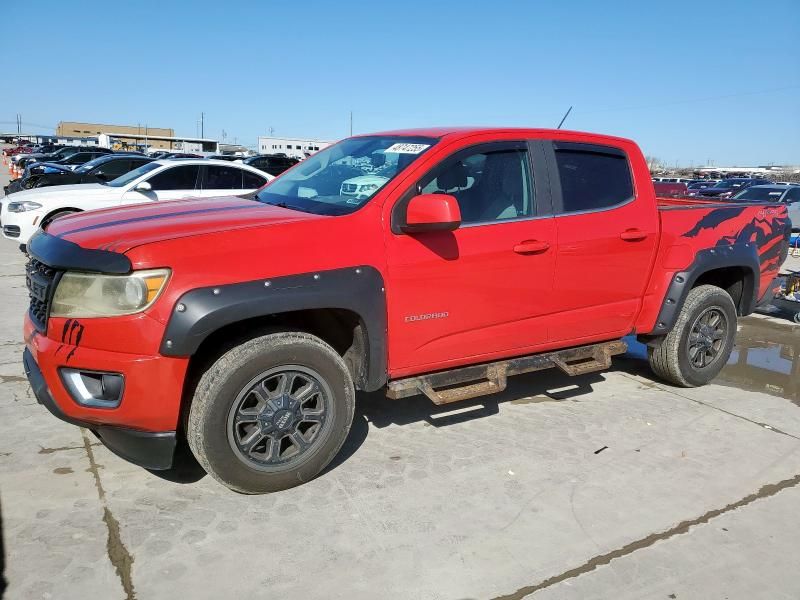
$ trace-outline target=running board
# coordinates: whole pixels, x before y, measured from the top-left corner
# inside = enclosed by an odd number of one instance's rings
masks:
[[[606,342],[478,365],[474,365],[425,375],[395,380],[388,383],[387,396],[392,399],[398,399],[420,394],[426,395],[433,403],[440,405],[504,391],[509,376],[557,367],[568,375],[575,376],[607,369],[611,364],[611,357],[628,351],[625,341],[617,340],[610,342]]]

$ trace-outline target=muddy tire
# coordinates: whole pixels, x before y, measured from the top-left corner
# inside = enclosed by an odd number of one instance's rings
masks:
[[[226,352],[209,367],[199,380],[188,415],[187,437],[190,448],[202,467],[219,482],[233,490],[243,493],[256,494],[283,490],[311,480],[325,468],[339,451],[347,436],[353,419],[355,394],[352,378],[343,360],[333,348],[313,335],[297,332],[280,332],[254,338]]]
[[[670,383],[683,387],[695,387],[705,385],[717,376],[727,362],[733,348],[737,326],[736,308],[730,295],[723,289],[710,285],[701,285],[690,291],[674,326],[658,347],[648,347],[648,357],[651,368],[656,375]]]

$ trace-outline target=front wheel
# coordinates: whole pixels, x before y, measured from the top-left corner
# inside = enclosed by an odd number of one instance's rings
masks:
[[[354,414],[354,384],[345,363],[336,351],[318,337],[299,332],[284,332],[254,338],[226,352],[202,376],[197,386],[188,417],[187,436],[190,448],[203,468],[217,480],[235,491],[254,494],[283,490],[308,481],[320,473],[336,455],[347,437]]]
[[[55,220],[62,217],[79,212],[75,210],[61,210],[49,215],[42,220],[41,224],[41,228],[44,229],[48,226]]]
[[[718,375],[727,362],[733,348],[737,326],[736,308],[730,295],[723,289],[710,285],[702,285],[690,290],[683,307],[673,328],[656,348],[648,347],[648,356],[650,365],[655,374],[672,384],[684,387],[695,387],[705,385]]]

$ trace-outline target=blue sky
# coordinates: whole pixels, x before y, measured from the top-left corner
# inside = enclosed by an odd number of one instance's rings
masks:
[[[0,130],[11,129],[18,111],[26,124],[52,126],[62,119],[172,127],[180,135],[195,135],[200,112],[205,112],[205,136],[220,138],[223,130],[241,143],[253,144],[272,127],[277,135],[338,139],[349,134],[349,112],[353,110],[355,133],[415,126],[476,124],[554,127],[571,104],[574,108],[564,127],[635,138],[646,153],[670,162],[729,164],[800,163],[800,1],[565,1],[321,1],[88,1],[38,0],[34,2],[4,2],[0,14],[5,43],[0,59],[4,81],[0,95]]]

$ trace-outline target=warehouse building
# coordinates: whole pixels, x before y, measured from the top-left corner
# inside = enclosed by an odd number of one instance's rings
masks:
[[[175,136],[174,129],[153,127],[137,125],[132,126],[79,122],[60,121],[56,129],[56,136],[60,138],[96,138],[102,134],[111,135],[127,140],[142,139],[154,139],[153,147],[164,149],[171,149],[171,145],[162,138],[171,138]]]
[[[260,154],[282,154],[300,159],[315,153],[324,148],[331,145],[334,142],[302,138],[289,138],[263,137],[259,136],[258,141],[258,150]]]

